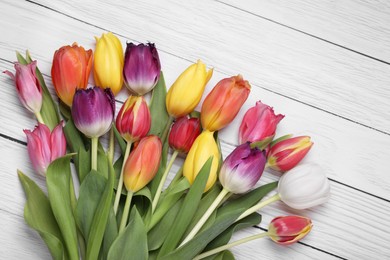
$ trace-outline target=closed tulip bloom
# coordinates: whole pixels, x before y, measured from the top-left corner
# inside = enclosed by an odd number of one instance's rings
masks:
[[[278,171],[283,172],[289,171],[297,165],[305,156],[311,148],[313,144],[310,140],[310,136],[299,136],[279,141],[270,148],[268,155],[268,160],[267,165],[271,168]]]
[[[153,179],[157,172],[159,167],[161,157],[162,149],[162,145],[160,139],[156,136],[153,135],[142,138],[141,140],[134,150],[131,153],[125,165],[124,170],[124,183],[127,190],[133,192],[133,193],[138,191],[144,187]]]
[[[188,153],[193,144],[195,140],[199,135],[201,131],[200,126],[200,120],[197,118],[180,117],[182,118],[177,119],[175,123],[172,126],[169,136],[169,144],[171,148],[182,153]]]
[[[176,80],[168,91],[166,98],[166,107],[169,115],[176,118],[184,116],[192,112],[201,100],[205,87],[207,83],[210,79],[213,73],[212,69],[208,71],[206,69],[206,65],[199,60],[198,59],[197,63],[193,64],[186,69]]]
[[[212,162],[211,166],[208,180],[205,188],[205,192],[209,190],[214,184],[217,179],[217,173],[219,162],[220,155],[217,144],[213,136],[213,133],[208,131],[204,131],[196,138],[188,154],[184,163],[183,170],[183,175],[186,177],[190,184],[194,182],[196,177],[199,173],[203,166],[210,157],[212,157]]]
[[[230,123],[235,117],[246,100],[250,92],[250,86],[248,81],[244,80],[241,75],[228,78],[222,79],[212,90],[204,100],[201,110],[201,122],[203,128],[213,132],[221,129]]]
[[[158,52],[153,43],[143,44],[136,45],[132,43],[127,43],[127,47],[125,52],[125,56],[123,72],[124,80],[126,87],[133,93],[139,95],[143,95],[147,93],[153,89],[157,83],[160,77],[161,67]]]
[[[62,47],[54,53],[51,71],[53,85],[58,96],[62,102],[71,107],[76,89],[85,89],[88,84],[88,80],[92,65],[92,50],[85,50],[82,46],[78,46],[76,42],[71,46],[64,46]]]
[[[50,163],[56,159],[65,155],[66,153],[66,140],[64,135],[62,126],[62,122],[54,128],[51,133],[50,130],[46,125],[39,123],[37,127],[31,132],[30,130],[23,130],[27,137],[27,148],[30,159],[32,163],[33,167],[40,175],[45,176],[46,170]]]
[[[257,101],[255,106],[249,109],[245,114],[239,129],[239,143],[252,142],[258,142],[266,140],[268,143],[271,142],[275,134],[276,129],[277,125],[285,116],[280,114],[275,115],[273,108],[259,101]]]
[[[281,216],[273,219],[269,225],[268,236],[275,242],[279,244],[285,245],[289,245],[294,243],[300,240],[306,236],[310,232],[312,228],[312,223],[310,219],[305,217],[299,216]]]
[[[118,131],[124,139],[128,142],[135,142],[147,135],[150,129],[151,123],[151,117],[149,109],[147,104],[145,100],[142,96],[130,96],[122,106],[117,116],[116,121],[116,126]]]
[[[74,97],[72,108],[72,116],[74,123],[78,130],[90,138],[99,137],[107,132],[110,128],[113,121],[115,109],[115,102],[114,97],[110,89],[106,89],[104,90],[98,87],[95,87],[84,90],[84,89],[77,90]]]
[[[121,89],[123,84],[123,63],[124,65],[123,49],[121,43],[117,37],[110,32],[108,33],[103,33],[100,39],[95,36],[96,42],[96,46],[94,56],[94,76],[95,84],[100,87],[105,88],[111,88],[114,95],[117,95]]]
[[[265,153],[257,148],[251,148],[249,143],[244,143],[239,146],[225,159],[220,171],[219,175],[219,179],[223,187],[230,192],[237,194],[245,193],[252,189],[258,181],[262,175],[265,166],[266,160]]]
[[[20,100],[24,107],[35,114],[39,113],[41,109],[42,105],[42,90],[38,80],[36,76],[36,67],[38,62],[34,61],[26,65],[15,62],[14,67],[16,71],[14,76],[10,71],[6,71],[2,72],[10,76],[15,82],[16,89]]]
[[[325,202],[330,198],[330,186],[329,181],[319,166],[315,164],[302,164],[285,173],[280,179],[278,185],[278,193],[281,200],[290,207],[297,209],[304,209],[316,206]]]

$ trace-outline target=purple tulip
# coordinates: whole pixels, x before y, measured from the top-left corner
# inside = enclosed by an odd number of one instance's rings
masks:
[[[261,176],[263,172],[266,162],[266,158],[265,153],[257,148],[251,148],[249,143],[244,143],[237,147],[225,160],[220,170],[219,179],[223,187],[230,192],[237,194],[244,193],[250,190],[257,183]]]
[[[77,128],[80,131],[88,137],[92,138],[99,137],[107,132],[110,128],[113,121],[115,109],[115,100],[111,89],[107,88],[104,90],[98,87],[94,87],[87,89],[78,89],[75,94],[72,107],[72,117]]]
[[[124,81],[129,90],[134,93],[138,95],[143,95],[150,91],[154,88],[158,81],[160,76],[161,67],[158,53],[153,43],[135,45],[132,43],[128,43],[125,53],[125,58],[123,71]]]
[[[50,163],[56,159],[65,155],[66,153],[66,140],[63,131],[62,122],[55,127],[51,134],[49,129],[46,125],[39,123],[38,125],[32,132],[29,130],[23,130],[27,137],[27,148],[30,159],[34,168],[37,172],[43,176],[45,176],[46,170]]]
[[[15,62],[14,66],[16,71],[15,76],[9,71],[5,71],[3,72],[11,77],[15,82],[16,87],[19,98],[21,102],[27,109],[35,114],[39,113],[41,109],[42,103],[42,90],[38,80],[36,76],[36,69],[37,63],[38,62],[34,61],[26,65]]]

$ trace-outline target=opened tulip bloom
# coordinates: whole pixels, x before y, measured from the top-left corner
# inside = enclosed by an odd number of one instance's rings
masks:
[[[201,100],[205,87],[207,83],[210,79],[213,73],[213,70],[206,70],[206,65],[199,60],[198,62],[188,67],[176,80],[168,91],[166,98],[166,106],[169,116],[176,118],[184,116],[192,112]]]
[[[222,79],[212,90],[205,99],[202,105],[201,112],[201,122],[203,128],[213,132],[221,129],[230,123],[235,117],[246,100],[250,92],[250,86],[248,81],[244,80],[242,76],[240,75]]]
[[[201,131],[200,126],[200,120],[197,118],[180,117],[182,118],[177,119],[175,123],[172,126],[169,136],[169,144],[171,148],[179,152],[184,153],[188,153],[195,140],[199,135]]]
[[[102,88],[111,88],[114,95],[117,95],[121,89],[123,84],[123,67],[124,63],[123,50],[121,43],[117,37],[110,32],[108,33],[103,33],[100,39],[95,36],[96,42],[96,46],[94,56],[94,79],[96,85]]]
[[[123,71],[124,81],[127,88],[133,93],[139,95],[143,95],[147,93],[153,89],[157,83],[160,77],[161,67],[158,52],[153,43],[143,44],[136,45],[132,43],[127,43]]]
[[[76,42],[71,46],[64,46],[62,47],[54,53],[52,66],[51,70],[52,80],[56,93],[60,100],[68,106],[72,105],[74,95],[77,89],[85,89],[88,85],[88,80],[92,66],[92,50],[85,50],[82,46],[78,46]]]
[[[66,153],[66,140],[64,135],[62,126],[62,122],[54,128],[51,133],[50,130],[46,125],[39,123],[37,127],[33,131],[27,130],[23,130],[27,137],[27,148],[30,159],[34,168],[40,175],[45,176],[46,170],[50,163],[56,159],[65,155]]]
[[[305,156],[309,151],[313,144],[310,140],[310,136],[300,136],[291,138],[279,141],[272,145],[268,153],[268,161],[267,163],[268,167],[281,172],[285,172],[290,170],[296,166]]]
[[[245,114],[239,129],[239,143],[252,142],[260,142],[265,141],[265,145],[271,142],[275,134],[276,129],[277,125],[285,116],[280,114],[275,115],[273,108],[259,101],[257,101],[255,106],[249,109]]]
[[[273,219],[269,225],[268,236],[275,242],[279,244],[285,245],[289,245],[294,243],[300,240],[306,236],[310,232],[312,228],[312,223],[310,219],[305,217],[299,216],[281,216]]]
[[[42,105],[42,89],[38,80],[36,76],[36,68],[38,62],[34,61],[26,65],[21,64],[17,62],[14,63],[15,75],[8,71],[3,71],[8,75],[14,80],[19,99],[25,108],[26,108],[37,116],[38,120],[42,123],[42,119],[40,116],[40,112]]]

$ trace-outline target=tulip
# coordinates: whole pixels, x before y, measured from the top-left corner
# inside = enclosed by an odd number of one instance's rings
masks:
[[[209,177],[205,188],[205,192],[209,190],[214,184],[217,178],[217,173],[219,162],[220,157],[220,153],[216,142],[213,136],[213,133],[208,131],[204,131],[196,138],[188,154],[184,163],[183,170],[183,175],[186,177],[190,184],[192,184],[203,166],[210,157],[212,157],[212,164],[210,170]]]
[[[3,72],[11,77],[15,82],[16,89],[20,100],[24,107],[25,107],[30,111],[37,115],[39,114],[42,106],[42,89],[38,80],[36,76],[36,68],[38,62],[34,61],[26,65],[21,64],[17,62],[14,63],[14,67],[16,71],[14,76],[10,71],[5,71]]]
[[[200,101],[207,83],[211,77],[213,73],[212,69],[208,71],[206,69],[206,65],[199,60],[198,60],[196,64],[193,64],[186,69],[177,79],[173,84],[169,90],[166,97],[166,104],[167,110],[170,116],[176,118],[184,116],[192,112]]]
[[[95,36],[96,42],[96,47],[94,55],[94,76],[95,84],[100,87],[105,88],[111,88],[114,95],[117,95],[121,89],[123,84],[123,66],[124,62],[123,51],[121,43],[117,37],[110,32],[108,33],[103,33],[100,39]]]
[[[300,136],[296,137],[287,139],[279,141],[272,145],[268,153],[268,160],[267,164],[270,168],[281,172],[285,172],[290,170],[296,166],[305,156],[311,148],[313,144],[310,140],[310,136]]]
[[[162,144],[160,140],[157,136],[152,135],[142,138],[138,145],[130,154],[129,158],[126,162],[124,170],[124,183],[127,190],[134,193],[146,186],[149,182],[153,179],[157,172],[159,167],[162,150]]]
[[[257,148],[251,148],[250,143],[244,143],[237,147],[225,160],[220,170],[219,179],[223,187],[229,191],[236,194],[244,193],[248,191],[253,188],[260,178],[263,172],[265,166],[266,160],[265,153]]]
[[[304,209],[319,205],[327,201],[330,196],[330,186],[329,181],[318,165],[314,164],[302,164],[285,173],[280,179],[278,185],[278,195],[283,202],[294,209]]]
[[[145,100],[142,96],[130,96],[123,105],[120,110],[117,116],[116,121],[116,126],[118,131],[124,139],[128,142],[135,142],[146,136],[149,131],[151,124],[151,118],[149,109],[147,104]]]
[[[104,90],[98,87],[94,87],[85,90],[81,89],[77,90],[74,97],[72,108],[72,116],[76,128],[88,137],[93,138],[99,137],[107,132],[110,128],[113,121],[115,109],[115,102],[114,97],[110,89],[106,89]]]
[[[63,46],[54,53],[52,66],[51,70],[52,80],[56,93],[60,100],[68,106],[72,106],[73,99],[76,89],[85,89],[88,84],[88,80],[92,64],[92,50],[90,49],[86,51],[82,46],[78,46],[76,42],[71,46]]]
[[[300,240],[306,236],[310,232],[312,228],[312,223],[310,219],[305,217],[299,216],[281,216],[273,219],[269,225],[268,236],[275,242],[279,244],[285,245],[289,245],[294,243]]]
[[[239,143],[251,142],[260,142],[265,141],[265,145],[272,141],[273,137],[274,137],[277,125],[285,116],[280,114],[275,115],[273,108],[269,106],[258,101],[255,106],[249,109],[245,114],[239,129]]]
[[[201,119],[202,127],[212,132],[221,129],[230,123],[235,117],[246,100],[250,92],[250,86],[248,81],[244,80],[241,75],[223,79],[213,88],[204,101],[201,110]]]
[[[133,93],[139,95],[143,95],[147,93],[153,89],[159,80],[161,68],[158,52],[153,43],[135,45],[132,43],[127,43],[127,47],[125,52],[125,56],[123,72],[124,81],[127,88]]]
[[[62,122],[55,127],[51,133],[49,128],[45,125],[40,123],[38,125],[32,132],[29,130],[23,130],[27,137],[27,148],[30,159],[32,163],[33,167],[40,175],[45,176],[46,170],[50,163],[56,159],[65,155],[66,153],[66,140],[64,135],[62,126]]]
[[[182,153],[188,153],[195,140],[199,135],[201,131],[200,126],[200,122],[198,118],[180,117],[182,118],[177,119],[173,125],[170,132],[168,141],[171,148]]]

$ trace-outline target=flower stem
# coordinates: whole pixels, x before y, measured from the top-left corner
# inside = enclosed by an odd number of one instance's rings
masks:
[[[124,156],[119,180],[115,198],[114,203],[114,212],[116,216],[120,199],[120,197],[122,192],[123,184],[123,177],[124,167],[130,153],[132,142],[128,142],[126,148]]]
[[[131,202],[133,194],[133,192],[129,191],[128,190],[127,195],[125,205],[121,221],[119,231],[120,234],[126,226],[129,213]]]
[[[207,210],[202,217],[183,241],[180,245],[179,247],[180,247],[185,244],[193,238],[198,232],[202,227],[207,220],[223,199],[229,192],[229,191],[224,188],[223,188],[217,197]]]
[[[177,172],[173,179],[172,179],[170,184],[168,188],[175,184],[183,175],[183,167],[181,167]]]
[[[115,150],[115,146],[114,131],[113,127],[111,127],[110,132],[109,144],[108,155],[109,162],[112,164],[113,162]]]
[[[161,139],[162,144],[164,145],[166,138],[167,138],[170,127],[174,119],[174,118],[170,116],[168,120],[167,119],[167,123],[162,134]]]
[[[268,232],[264,232],[262,233],[244,238],[231,243],[227,244],[223,246],[218,247],[209,251],[203,252],[205,253],[200,254],[194,258],[192,259],[195,260],[199,260],[215,254],[220,252],[231,248],[232,247],[248,242],[252,240],[262,238],[268,235]]]
[[[278,193],[273,196],[263,201],[262,201],[255,205],[250,208],[243,213],[237,218],[236,222],[240,220],[253,213],[269,204],[274,202],[280,200],[280,197]]]
[[[42,124],[44,124],[44,121],[42,116],[39,110],[36,114],[35,112],[35,116],[36,116],[38,122]]]
[[[155,210],[160,197],[163,186],[166,180],[168,174],[178,154],[178,151],[175,150],[171,157],[169,162],[163,174],[153,200],[152,205],[152,214]]]
[[[92,143],[92,147],[91,152],[92,153],[91,157],[91,166],[92,170],[97,170],[97,156],[98,150],[97,152],[98,146],[98,137],[92,137],[91,139]]]

